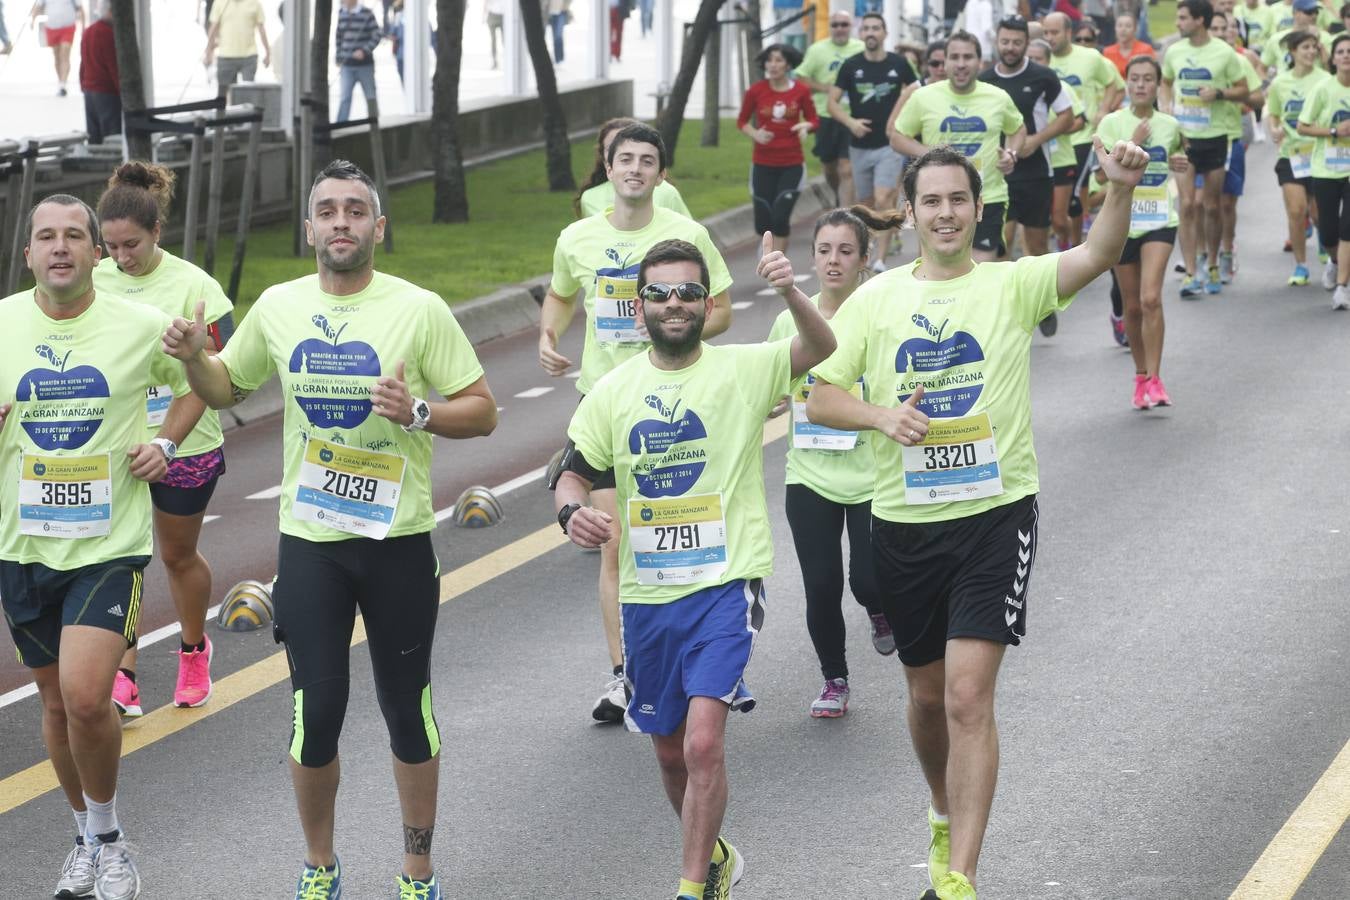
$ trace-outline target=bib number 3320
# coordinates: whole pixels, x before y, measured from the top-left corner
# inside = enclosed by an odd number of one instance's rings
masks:
[[[1003,493],[1003,489],[997,451],[988,415],[982,414],[954,419],[931,419],[926,437],[920,445],[902,447],[905,483],[905,503],[911,505],[942,503],[996,496]]]

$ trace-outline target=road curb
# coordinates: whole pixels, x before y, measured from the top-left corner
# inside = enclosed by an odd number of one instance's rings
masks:
[[[454,316],[474,346],[539,327],[539,311],[551,275],[544,274],[517,284],[505,286],[491,293],[451,307]],[[748,203],[701,220],[716,245],[723,254],[755,241],[753,205]],[[273,379],[243,402],[221,414],[222,427],[227,432],[283,409],[284,401],[279,379]],[[833,195],[821,176],[807,182],[794,209],[793,223],[814,219],[824,211],[833,207]]]

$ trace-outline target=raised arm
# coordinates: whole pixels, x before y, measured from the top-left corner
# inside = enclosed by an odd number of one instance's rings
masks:
[[[762,243],[762,256],[756,270],[784,299],[798,330],[791,343],[791,374],[794,379],[804,374],[831,354],[836,349],[836,340],[828,323],[807,296],[796,286],[790,261],[785,254],[772,248],[772,233],[765,231]]]

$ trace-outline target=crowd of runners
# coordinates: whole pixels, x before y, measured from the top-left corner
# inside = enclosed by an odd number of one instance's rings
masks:
[[[1102,274],[1112,279],[1111,333],[1135,363],[1129,402],[1139,411],[1173,403],[1161,375],[1168,274],[1183,300],[1218,295],[1240,272],[1234,232],[1248,143],[1274,142],[1295,288],[1310,282],[1307,241],[1314,229],[1332,309],[1350,309],[1350,39],[1340,15],[1312,0],[1271,4],[1179,0],[1175,40],[1155,48],[1121,15],[1109,53],[1063,13],[999,19],[991,46],[962,30],[911,54],[889,49],[884,17],[832,12],[829,36],[801,54],[786,44],[766,48],[738,124],[755,145],[751,178],[761,279],[786,306],[761,343],[706,343],[730,327],[732,276],[717,247],[667,177],[667,150],[658,131],[633,119],[610,120],[597,133],[594,168],[558,238],[539,324],[538,363],[552,377],[576,371],[579,399],[552,482],[558,523],[574,544],[600,551],[597,592],[610,672],[590,715],[648,735],[681,833],[678,900],[729,897],[747,862],[721,830],[729,793],[724,742],[729,713],[755,706],[744,677],[765,612],[765,584],[774,562],[762,453],[765,421],[786,417],[786,507],[823,686],[805,707],[813,718],[844,717],[849,701],[844,584],[865,611],[872,647],[902,663],[909,734],[927,786],[928,899],[972,900],[999,764],[994,694],[1003,654],[1026,634],[1027,589],[1036,554],[1038,473],[1031,432],[1029,364],[1033,334],[1055,335],[1057,313]],[[446,897],[431,862],[441,741],[431,698],[431,653],[439,596],[430,469],[433,436],[466,440],[493,432],[498,410],[472,346],[439,296],[374,268],[386,221],[374,184],[357,166],[337,160],[315,177],[304,226],[317,271],[266,290],[236,330],[230,302],[213,278],[160,245],[175,181],[170,169],[137,161],[119,166],[95,208],[68,194],[42,198],[26,222],[26,258],[37,285],[0,301],[0,506],[0,574],[0,599],[21,662],[32,671],[42,704],[42,736],[77,827],[53,894],[123,900],[140,895],[140,877],[116,808],[122,719],[143,714],[135,658],[144,571],[153,553],[163,562],[182,634],[173,705],[192,708],[210,702],[212,646],[204,625],[213,582],[197,538],[226,459],[218,410],[237,404],[277,375],[285,398],[274,638],[285,646],[294,696],[287,752],[305,846],[296,900],[340,898],[343,870],[333,841],[341,730],[349,691],[348,649],[358,611],[368,637],[377,697],[388,729],[405,844],[396,890],[404,900]],[[838,205],[813,223],[809,261],[788,258],[789,231],[810,135]],[[586,332],[579,360],[563,355],[558,341],[574,323]],[[807,297],[795,273],[811,269],[820,290]],[[908,229],[916,255],[902,262]]]

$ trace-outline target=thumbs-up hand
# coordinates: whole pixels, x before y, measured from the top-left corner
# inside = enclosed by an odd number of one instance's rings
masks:
[[[888,437],[904,446],[913,446],[922,442],[928,431],[929,417],[918,408],[924,394],[924,389],[921,384],[916,386],[914,392],[898,407],[885,411],[881,431]]]
[[[539,361],[542,368],[550,375],[556,377],[563,375],[573,364],[568,358],[557,352],[557,335],[552,327],[545,327],[541,334],[539,342]]]
[[[173,320],[162,337],[162,349],[165,354],[181,361],[186,362],[204,350],[210,339],[205,320],[205,301],[199,301],[195,308],[193,322],[178,316]]]
[[[1108,151],[1099,135],[1093,135],[1093,146],[1101,168],[1108,181],[1121,187],[1132,189],[1141,181],[1149,161],[1149,154],[1132,141],[1118,141]]]
[[[783,252],[773,249],[773,234],[767,230],[763,236],[761,248],[762,255],[757,267],[757,273],[762,277],[781,295],[785,296],[796,287],[791,263]]]
[[[375,413],[402,426],[411,425],[414,419],[412,410],[413,398],[406,382],[406,362],[401,360],[396,364],[394,376],[384,375],[378,378],[371,391],[372,408]]]

